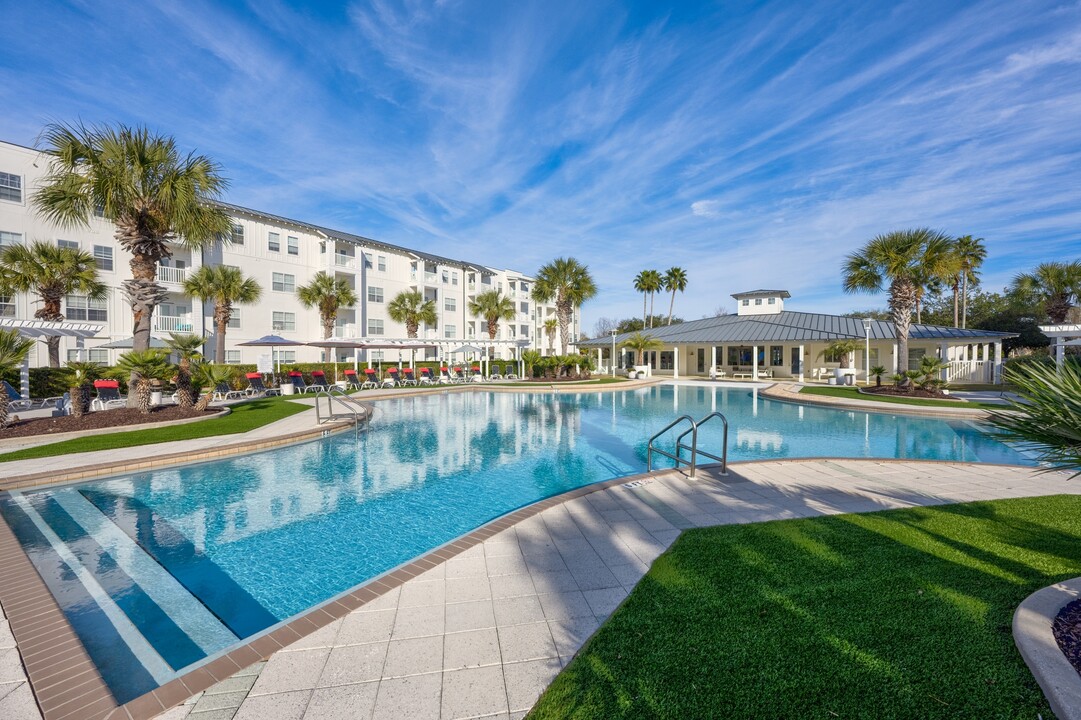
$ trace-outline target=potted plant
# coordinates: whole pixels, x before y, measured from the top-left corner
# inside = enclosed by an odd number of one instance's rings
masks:
[[[863,343],[855,340],[839,340],[829,343],[818,355],[819,359],[828,355],[839,357],[839,367],[834,370],[837,384],[850,383],[854,381],[856,370],[850,367],[849,360],[850,354],[863,347]],[[847,378],[854,378],[850,382]]]

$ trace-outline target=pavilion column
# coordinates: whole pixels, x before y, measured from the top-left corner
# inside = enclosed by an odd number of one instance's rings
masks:
[[[997,340],[994,344],[994,362],[992,369],[991,379],[993,384],[1002,384],[1002,368],[1004,367],[1002,353],[1002,342]]]
[[[1063,366],[1065,347],[1064,342],[1065,338],[1061,336],[1055,336],[1055,348],[1054,350],[1056,366],[1059,370]]]
[[[22,362],[20,370],[20,389],[23,399],[29,399],[30,395],[29,352]]]
[[[755,344],[752,348],[752,380],[757,381],[758,379],[758,372],[759,368],[758,361],[758,346]]]
[[[602,349],[598,347],[597,350],[597,369],[600,373],[602,366],[603,358],[602,353]]]
[[[674,379],[679,379],[679,369],[680,357],[679,346],[673,346],[673,363]]]
[[[717,356],[717,345],[711,345],[711,354],[709,376],[712,378],[716,376]]]
[[[805,351],[803,343],[798,346],[798,352],[799,356],[797,362],[798,382],[804,382],[804,353]]]
[[[899,343],[894,342],[893,346],[892,359],[892,373],[897,375],[899,368]]]

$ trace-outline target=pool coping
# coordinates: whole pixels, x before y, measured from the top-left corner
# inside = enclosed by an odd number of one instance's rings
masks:
[[[1053,632],[1053,624],[1061,609],[1081,596],[1081,577],[1066,580],[1043,588],[1029,595],[1018,607],[1013,616],[1012,631],[1015,643],[1023,659],[1039,685],[1050,705],[1055,716],[1061,720],[1081,720],[1081,677],[1060,648]]]
[[[552,507],[589,494],[639,480],[674,474],[686,477],[686,473],[671,468],[620,477],[580,487],[522,506],[384,573],[359,584],[247,640],[239,646],[122,705],[117,704],[71,626],[6,522],[0,522],[0,599],[12,630],[35,698],[45,720],[149,720],[283,648],[341,618],[412,579],[513,526]],[[973,465],[965,462],[951,461],[864,458],[868,461],[946,465]],[[853,458],[789,458],[781,461],[848,460]],[[729,464],[729,473],[738,476],[738,466],[767,460]],[[703,464],[700,469],[718,468],[718,464]]]

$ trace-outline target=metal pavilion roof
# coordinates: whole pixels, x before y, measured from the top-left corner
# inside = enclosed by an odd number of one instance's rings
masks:
[[[653,337],[669,345],[686,345],[749,344],[779,342],[829,342],[842,339],[863,340],[866,336],[862,319],[817,313],[783,311],[772,315],[728,315],[687,322],[681,324],[644,330],[643,334]],[[909,340],[933,340],[1000,339],[1018,336],[1014,333],[913,324],[909,334]],[[869,335],[871,340],[893,340],[895,336],[893,322],[872,320]],[[580,342],[579,347],[603,348],[612,346],[611,336]],[[617,346],[626,340],[634,333],[624,333],[615,337]]]

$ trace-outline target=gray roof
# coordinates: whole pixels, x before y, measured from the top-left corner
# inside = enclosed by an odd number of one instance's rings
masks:
[[[643,334],[653,337],[669,345],[688,345],[748,344],[776,342],[830,342],[843,339],[863,340],[866,336],[862,319],[817,313],[784,311],[775,314],[763,315],[726,315],[644,330]],[[930,340],[997,339],[1017,337],[1016,333],[946,327],[922,324],[912,324],[909,334],[909,340]],[[893,322],[872,320],[869,335],[871,340],[893,340],[895,336]],[[579,343],[579,347],[611,347],[612,337],[593,339]],[[617,345],[626,341],[633,333],[616,335],[615,341]]]
[[[743,292],[734,293],[730,296],[737,299],[746,297],[765,296],[780,296],[784,298],[790,298],[791,296],[787,290],[776,290],[761,289]]]

